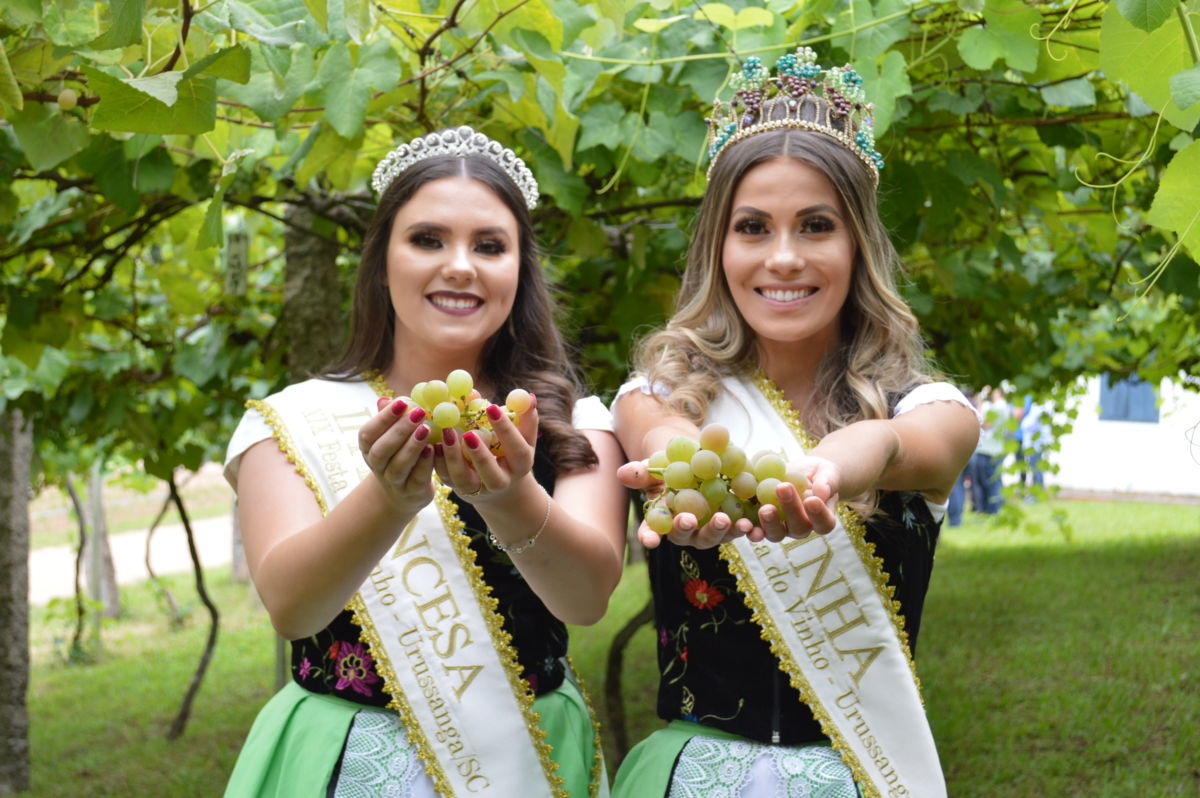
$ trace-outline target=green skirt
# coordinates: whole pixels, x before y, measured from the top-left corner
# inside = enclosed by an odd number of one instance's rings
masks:
[[[290,681],[259,713],[236,763],[225,792],[225,798],[324,798],[355,716],[364,706],[331,696],[312,693]],[[574,684],[568,679],[559,688],[536,699],[533,707],[540,717],[539,725],[547,732],[546,741],[552,746],[551,757],[558,765],[557,775],[563,778],[565,788],[571,798],[587,798],[595,757],[594,732],[584,699]],[[600,795],[607,796],[607,785],[602,783]]]

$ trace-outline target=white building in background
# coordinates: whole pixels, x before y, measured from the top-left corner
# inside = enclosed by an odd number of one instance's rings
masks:
[[[1089,377],[1085,393],[1073,399],[1078,410],[1072,432],[1062,438],[1060,451],[1050,453],[1051,460],[1059,465],[1059,473],[1047,475],[1047,482],[1068,490],[1091,492],[1140,494],[1200,499],[1200,393],[1185,388],[1182,382],[1164,379],[1156,389],[1149,383],[1123,382],[1110,385],[1107,379]]]

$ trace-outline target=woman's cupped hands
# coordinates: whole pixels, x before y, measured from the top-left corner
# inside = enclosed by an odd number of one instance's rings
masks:
[[[425,409],[401,400],[382,397],[378,401],[378,412],[359,430],[358,443],[365,462],[399,509],[411,514],[419,510],[434,497],[431,475],[436,472],[441,480],[461,497],[474,503],[487,502],[500,498],[517,482],[532,470],[538,425],[535,396],[529,410],[519,415],[514,422],[502,408],[493,404],[486,411],[492,430],[491,446],[474,430],[461,433],[453,428],[443,429],[435,441]]]
[[[809,480],[810,488],[802,493],[792,483],[782,482],[776,488],[777,504],[758,507],[757,519],[745,517],[733,521],[725,512],[716,512],[702,525],[693,513],[682,512],[675,515],[671,531],[662,537],[643,522],[638,529],[639,540],[649,549],[656,548],[664,537],[679,545],[705,550],[742,537],[754,542],[764,541],[778,542],[788,538],[803,538],[811,533],[828,534],[837,526],[836,510],[839,497],[840,472],[837,464],[824,458],[805,456],[792,461]],[[626,487],[641,491],[649,497],[657,496],[663,489],[661,480],[649,472],[646,460],[628,462],[618,470],[618,478]]]
[[[422,408],[399,399],[380,397],[377,403],[377,413],[359,429],[358,444],[365,463],[398,509],[408,515],[414,514],[431,501],[434,495],[431,477],[434,466],[433,450],[430,439],[431,428],[426,422],[427,412]]]
[[[513,419],[498,405],[492,404],[485,411],[490,424],[493,438],[489,446],[473,429],[461,434],[455,429],[442,430],[440,442],[434,445],[433,466],[442,482],[451,487],[460,498],[477,505],[502,500],[519,481],[531,472],[534,461],[538,424],[536,397],[531,395],[530,408]]]

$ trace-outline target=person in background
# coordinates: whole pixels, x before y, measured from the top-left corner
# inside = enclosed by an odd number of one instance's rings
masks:
[[[969,461],[960,474],[952,489],[948,501],[946,523],[951,527],[961,526],[966,503],[967,492],[970,486],[970,464]],[[963,392],[974,407],[978,398],[973,390],[969,389]]]
[[[983,398],[978,408],[983,420],[981,434],[969,467],[972,485],[973,507],[976,512],[991,515],[998,513],[1003,504],[1002,483],[999,469],[1005,454],[1006,429],[1011,413],[1011,409],[1000,387],[985,387],[979,395]]]

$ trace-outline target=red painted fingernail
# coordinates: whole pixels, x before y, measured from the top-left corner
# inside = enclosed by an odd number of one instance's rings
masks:
[[[418,407],[410,414],[409,418],[413,423],[417,423],[423,420],[426,415],[426,411],[422,408]]]
[[[455,430],[452,428],[447,428],[442,431],[442,436],[444,444],[451,446],[455,444],[456,438]]]
[[[476,433],[471,430],[463,435],[463,439],[470,449],[477,449],[480,445],[480,440]]]
[[[402,416],[407,409],[408,405],[402,400],[397,399],[392,405],[391,408],[392,413],[397,416]]]
[[[437,443],[433,445],[434,454],[439,457],[443,456],[444,453],[443,444]]]
[[[421,457],[424,458],[428,458],[432,456],[433,452],[432,447],[427,446],[422,450]]]
[[[383,407],[391,401],[388,397],[378,397],[377,402],[377,410],[382,410]]]
[[[414,431],[414,437],[419,441],[423,441],[430,435],[430,428],[425,425],[421,425]]]
[[[503,414],[503,413],[497,405],[493,404],[486,409],[487,416],[493,421],[499,420]]]

